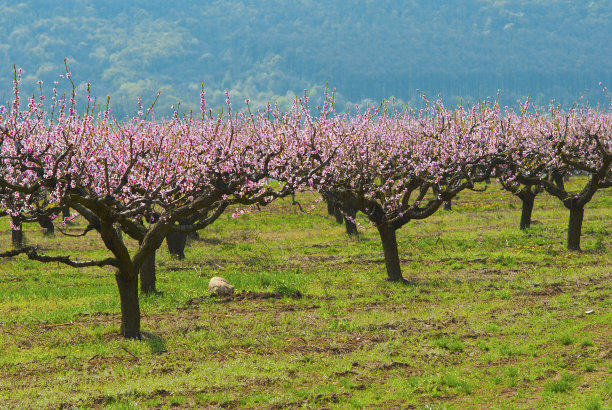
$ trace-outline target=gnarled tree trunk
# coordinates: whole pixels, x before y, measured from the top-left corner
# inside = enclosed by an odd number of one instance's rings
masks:
[[[11,233],[12,244],[14,248],[19,248],[23,247],[25,243],[22,224],[21,220],[19,218],[11,217],[12,224],[14,228]]]
[[[569,208],[570,212],[568,228],[567,243],[567,249],[570,250],[580,251],[581,230],[583,221],[584,213],[584,206],[579,206],[574,203],[573,202]]]
[[[50,217],[46,216],[40,216],[37,220],[38,224],[43,228],[45,229],[44,235],[54,235],[54,225]]]
[[[185,257],[184,252],[189,234],[188,233],[168,231],[166,235],[166,240],[168,247],[169,253],[179,259],[184,259]],[[194,222],[187,219],[181,219],[178,221],[179,225],[190,225]],[[193,233],[197,236],[197,233]]]
[[[529,190],[525,190],[519,197],[522,202],[522,208],[520,224],[520,229],[524,230],[530,227],[535,198],[535,195]]]
[[[389,281],[399,282],[404,281],[401,270],[396,235],[396,230],[391,228],[386,224],[379,224],[377,227],[382,243],[385,263]]]
[[[70,207],[63,207],[62,210],[62,217],[63,219],[67,225],[71,225],[73,222],[67,219],[71,217]]]
[[[118,270],[115,276],[119,291],[120,296],[121,314],[121,325],[120,329],[121,335],[127,338],[140,338],[140,314],[138,288],[138,274],[129,275],[125,272]]]
[[[334,207],[334,213],[336,221],[338,224],[342,224],[344,220],[344,219],[341,208],[335,204]]]
[[[560,190],[565,190],[564,183],[564,174],[560,173],[556,171],[553,171],[552,174],[552,179],[553,181],[557,186]]]
[[[345,211],[344,221],[346,230],[346,232],[349,236],[353,236],[357,237],[359,234],[355,220],[357,212],[353,209],[348,207]]]
[[[333,216],[335,216],[335,208],[333,202],[328,198],[326,198],[327,207],[327,211],[328,215]]]
[[[140,288],[141,292],[147,294],[156,292],[156,282],[155,251],[151,252],[144,260],[142,265],[140,269]]]
[[[166,235],[166,240],[168,248],[169,253],[174,256],[178,257],[178,259],[185,259],[184,251],[186,243],[187,234],[181,232],[177,232],[169,231]]]

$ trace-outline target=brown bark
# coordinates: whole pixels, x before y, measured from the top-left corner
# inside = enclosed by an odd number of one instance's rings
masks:
[[[564,181],[564,175],[556,171],[553,171],[552,174],[552,179],[559,189],[564,190],[565,190]]]
[[[63,208],[62,209],[62,217],[64,221],[71,216],[70,208],[69,207],[65,207]],[[65,223],[68,225],[72,225],[74,223],[71,221],[66,221]]]
[[[535,196],[530,192],[526,193],[520,197],[522,201],[522,210],[520,224],[520,229],[524,230],[530,227],[535,198]]]
[[[143,262],[140,269],[140,289],[142,293],[148,294],[152,293],[156,293],[156,278],[155,255],[155,251],[154,251],[146,257]]]
[[[45,229],[44,235],[54,235],[54,225],[50,217],[46,216],[40,216],[37,220],[37,221],[41,227]]]
[[[338,224],[342,224],[344,220],[344,218],[342,212],[342,211],[339,206],[335,205],[334,206],[334,213],[336,221]]]
[[[400,282],[404,281],[401,271],[396,235],[396,230],[385,224],[381,224],[377,227],[382,243],[385,263],[389,281]]]
[[[187,233],[169,231],[166,235],[166,240],[168,248],[169,253],[174,256],[178,257],[178,259],[185,259],[184,250],[186,245]]]
[[[19,218],[11,217],[13,226],[19,229],[12,229],[11,236],[13,247],[17,249],[23,247],[25,243],[25,240],[23,232],[22,222]]]
[[[120,296],[121,314],[121,325],[120,329],[121,335],[127,338],[140,338],[140,314],[138,288],[138,275],[131,275],[132,277],[120,271],[115,274]]]
[[[344,222],[345,224],[346,232],[349,236],[353,236],[357,237],[359,234],[356,223],[354,222],[356,217],[356,211],[352,209],[349,209],[345,210]]]
[[[327,205],[327,209],[328,215],[333,216],[335,216],[335,208],[333,203],[330,199],[326,199]]]
[[[568,226],[567,245],[568,250],[580,251],[581,230],[583,221],[584,213],[584,207],[580,206],[573,206],[570,210],[569,222]]]

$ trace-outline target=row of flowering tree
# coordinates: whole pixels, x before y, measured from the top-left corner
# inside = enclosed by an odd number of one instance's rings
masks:
[[[331,164],[326,182],[321,188],[323,196],[340,208],[358,210],[366,215],[380,234],[389,281],[402,281],[396,237],[396,231],[411,220],[427,218],[463,189],[475,189],[475,184],[496,176],[502,187],[520,198],[523,204],[520,227],[525,230],[530,224],[535,196],[544,190],[559,199],[570,212],[567,237],[567,249],[579,251],[584,208],[598,190],[612,186],[612,115],[599,110],[583,108],[564,111],[554,104],[547,110],[529,108],[529,101],[517,112],[507,109],[502,112],[496,103],[482,103],[466,109],[460,107],[448,110],[438,101],[429,104],[427,109],[412,113],[368,111],[343,120],[343,133],[351,135]],[[586,176],[584,188],[576,192],[566,189],[563,175],[578,174]],[[345,211],[345,218],[353,217]]]
[[[155,291],[155,252],[169,234],[192,232],[212,224],[228,207],[262,205],[301,189],[318,190],[343,210],[345,218],[354,224],[356,212],[364,213],[380,234],[388,280],[403,282],[396,231],[412,220],[426,219],[463,189],[478,189],[477,183],[496,175],[509,190],[543,189],[559,198],[570,210],[568,249],[578,249],[584,207],[598,190],[612,185],[612,119],[608,114],[588,109],[563,112],[556,106],[545,112],[523,108],[518,112],[500,110],[496,103],[487,102],[468,107],[446,108],[441,101],[429,102],[421,111],[398,110],[390,103],[351,114],[337,115],[330,98],[325,97],[322,108],[312,114],[306,98],[297,101],[287,114],[271,108],[255,114],[232,113],[229,101],[227,114],[214,115],[206,109],[202,93],[202,118],[176,116],[165,121],[152,121],[140,116],[118,123],[107,110],[95,115],[89,110],[77,113],[75,89],[68,100],[53,95],[53,109],[44,110],[44,96],[29,98],[22,108],[17,75],[13,103],[0,109],[0,210],[16,220],[51,218],[70,207],[89,224],[80,235],[97,232],[110,254],[106,259],[84,261],[65,256],[41,254],[36,246],[23,246],[1,253],[0,257],[23,255],[38,261],[63,263],[74,267],[114,266],[121,304],[121,333],[128,338],[140,336],[139,279],[142,291]],[[553,176],[578,171],[590,175],[584,189],[577,193],[568,192]],[[132,249],[123,239],[125,234],[139,244]]]
[[[22,110],[16,77],[14,103],[0,111],[4,127],[0,136],[0,207],[14,218],[49,211],[40,209],[40,198],[44,197],[46,203],[57,208],[70,207],[89,223],[81,235],[94,231],[100,236],[111,256],[100,260],[77,260],[65,255],[53,256],[41,254],[36,246],[25,246],[0,254],[4,257],[26,254],[28,258],[43,262],[59,262],[73,267],[114,266],[121,304],[121,333],[127,337],[140,337],[140,312],[138,298],[138,279],[151,283],[155,265],[142,270],[169,232],[195,230],[210,224],[230,205],[268,204],[273,199],[287,195],[306,184],[312,185],[327,161],[318,154],[317,127],[323,125],[323,121],[312,121],[305,105],[297,103],[291,112],[283,114],[272,110],[256,115],[232,114],[231,105],[227,115],[203,115],[201,120],[175,117],[166,121],[155,122],[137,118],[121,123],[114,120],[108,110],[98,115],[76,113],[74,93],[70,101],[59,101],[59,115],[51,119],[43,107],[43,98],[30,98]],[[138,242],[137,249],[131,249],[123,239],[124,233]],[[197,215],[193,224],[186,226],[177,225],[177,221]]]

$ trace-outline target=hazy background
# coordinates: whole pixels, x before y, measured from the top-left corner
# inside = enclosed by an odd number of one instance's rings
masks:
[[[610,105],[597,83],[612,85],[612,1],[551,0],[355,1],[266,0],[222,1],[153,0],[135,1],[40,0],[20,2],[0,1],[0,104],[12,97],[13,62],[24,70],[23,90],[32,93],[41,79],[48,95],[55,79],[64,72],[63,61],[66,56],[81,98],[85,82],[92,82],[92,93],[103,103],[110,94],[114,112],[119,117],[136,114],[139,95],[149,105],[158,90],[163,91],[155,113],[166,116],[179,99],[182,111],[191,108],[198,112],[201,83],[206,87],[208,105],[218,108],[224,104],[224,90],[230,90],[234,108],[243,108],[246,97],[254,108],[273,101],[286,108],[295,94],[306,89],[318,99],[326,83],[337,90],[337,108],[394,98],[413,106],[419,103],[417,89],[435,97],[439,91],[449,104],[495,96],[498,89],[502,89],[502,103],[510,105],[530,94],[537,104],[546,104],[553,98],[564,104],[572,104],[586,91],[586,101]]]

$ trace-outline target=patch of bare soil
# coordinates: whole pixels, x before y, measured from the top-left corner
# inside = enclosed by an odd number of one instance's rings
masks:
[[[118,316],[118,313],[100,312],[95,312],[93,313],[78,313],[73,316],[76,320],[83,321],[90,323],[106,323]],[[56,325],[61,325],[60,323]]]
[[[361,365],[358,363],[353,363],[353,368],[358,367],[364,367],[367,371],[376,370],[385,371],[389,371],[395,369],[403,369],[408,370],[409,374],[413,376],[421,375],[422,370],[418,369],[411,365],[407,363],[395,361],[386,363],[375,361],[370,362],[366,362]]]
[[[0,283],[16,282],[20,282],[24,280],[22,277],[16,276],[11,274],[3,277],[0,277]],[[8,258],[6,259],[10,259],[12,258]]]
[[[554,285],[546,288],[529,291],[523,292],[523,295],[528,296],[554,296],[565,292],[561,284],[554,284]]]
[[[529,290],[527,289],[522,290],[516,295],[525,296],[529,300],[530,297],[550,297],[569,292],[577,293],[589,290],[594,290],[609,289],[610,283],[612,280],[612,274],[595,278],[590,278],[573,281],[551,283],[542,288]]]
[[[287,343],[283,349],[287,352],[294,353],[321,353],[334,355],[338,355],[351,353],[361,349],[370,350],[375,344],[384,342],[388,340],[388,336],[378,335],[374,335],[360,334],[350,338],[338,338],[320,337],[307,339],[302,337],[294,337],[285,339]]]
[[[113,365],[120,364],[125,366],[134,364],[139,360],[132,353],[126,352],[127,354],[120,356],[116,355],[110,356],[105,356],[97,354],[88,359],[80,366],[75,367],[75,369],[80,370],[84,370],[103,369]]]
[[[323,265],[337,264],[341,265],[343,264],[342,259],[344,258],[340,256],[328,255],[295,255],[290,258],[290,261],[298,266],[300,266],[304,269],[307,269],[311,267],[315,267]]]
[[[235,301],[256,300],[264,300],[273,299],[290,298],[296,300],[300,299],[304,297],[300,291],[298,290],[292,293],[280,292],[264,292],[242,291],[226,297],[218,298],[218,301],[222,303],[227,303]],[[202,296],[193,298],[186,302],[186,307],[192,307],[197,306],[202,302],[210,298],[215,298],[212,296]]]
[[[18,365],[4,365],[0,366],[0,379],[5,380],[11,380],[10,386],[7,386],[7,390],[18,390],[30,386],[38,378],[42,375],[53,374],[60,374],[65,368],[64,366],[47,364],[43,367],[36,367],[36,364],[20,364]]]
[[[208,245],[220,245],[224,243],[225,243],[222,239],[216,238],[205,238],[199,237],[201,238],[193,239],[192,240],[192,241],[197,242],[204,243]]]
[[[304,296],[302,294],[299,290],[295,290],[297,291],[291,293],[273,292],[259,292],[245,291],[239,292],[235,294],[231,297],[225,299],[222,301],[230,301],[253,300],[280,299],[285,297],[293,299],[300,299]]]
[[[416,296],[415,297],[409,298],[403,303],[396,303],[384,301],[379,301],[369,302],[362,305],[354,307],[352,311],[383,311],[387,312],[408,310],[417,303],[431,302],[427,299]]]
[[[338,393],[334,392],[332,393],[322,394],[318,394],[311,400],[306,399],[279,404],[276,404],[269,407],[271,409],[301,408],[306,407],[311,407],[313,402],[320,408],[326,409],[331,408],[330,405],[337,404],[345,401],[352,396],[349,392]]]
[[[437,337],[444,336],[455,332],[455,328],[464,327],[468,324],[466,318],[457,318],[453,316],[445,320],[433,320],[413,318],[406,317],[401,323],[391,323],[369,324],[361,330],[368,332],[374,332],[384,330],[396,331],[404,335],[417,334],[423,334],[426,332],[430,332]],[[475,339],[488,334],[472,334],[474,333],[461,336],[468,339],[472,338]]]

